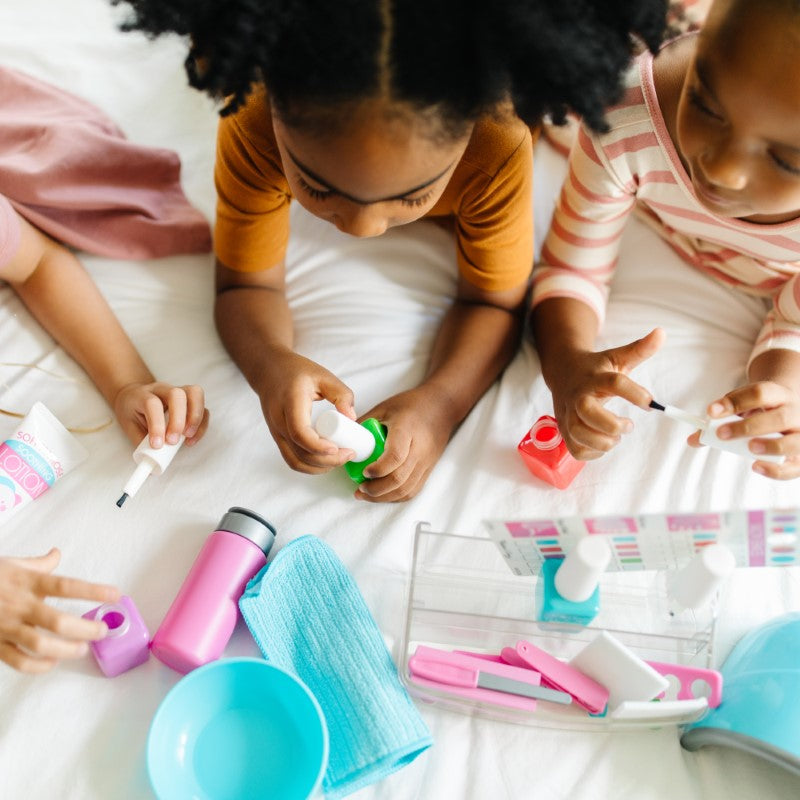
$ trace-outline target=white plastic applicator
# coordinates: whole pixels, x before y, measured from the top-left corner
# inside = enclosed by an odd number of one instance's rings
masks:
[[[374,452],[376,445],[375,437],[363,426],[334,409],[327,409],[320,414],[314,426],[317,433],[340,448],[353,450],[355,454],[352,460],[354,462],[362,462],[369,458]]]
[[[174,444],[165,443],[158,449],[152,448],[149,443],[149,435],[146,435],[137,447],[133,453],[133,459],[138,465],[123,488],[123,493],[115,504],[121,508],[127,498],[135,496],[145,481],[151,474],[160,475],[165,471],[186,439],[182,434],[178,442]]]
[[[722,418],[705,419],[675,407],[652,400],[648,405],[653,409],[661,411],[668,417],[688,424],[701,431],[699,440],[702,444],[733,453],[751,459],[779,463],[784,463],[785,456],[781,455],[752,453],[749,449],[750,438],[720,439],[717,434],[718,428],[725,424],[741,421],[741,417],[735,415]],[[781,438],[781,433],[772,433],[752,438]]]

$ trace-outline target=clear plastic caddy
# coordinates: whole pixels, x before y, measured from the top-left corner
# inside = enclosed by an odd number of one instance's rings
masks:
[[[419,645],[498,656],[504,647],[514,647],[522,639],[567,662],[604,630],[645,660],[702,668],[711,667],[717,606],[715,602],[701,613],[686,611],[673,616],[668,609],[665,571],[616,572],[603,574],[600,584],[600,611],[589,626],[536,621],[537,577],[514,575],[493,539],[432,531],[425,521],[417,524],[403,638],[401,645],[401,678],[412,695],[424,701],[461,712],[528,725],[597,730],[648,728],[685,724],[702,716],[696,709],[666,717],[654,713],[653,718],[621,719],[593,715],[576,704],[564,705],[538,700],[535,711],[524,711],[457,696],[446,690],[416,683],[407,663]],[[674,699],[679,687],[672,679],[664,699]]]

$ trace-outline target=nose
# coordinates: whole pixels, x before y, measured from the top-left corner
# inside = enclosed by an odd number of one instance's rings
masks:
[[[707,148],[699,159],[701,168],[708,182],[714,186],[728,190],[737,191],[744,189],[748,182],[748,162],[747,155],[742,149],[728,139],[715,143]]]
[[[334,223],[340,231],[359,238],[375,237],[384,233],[388,226],[388,219],[375,206],[356,206],[351,209],[338,212],[333,218]]]

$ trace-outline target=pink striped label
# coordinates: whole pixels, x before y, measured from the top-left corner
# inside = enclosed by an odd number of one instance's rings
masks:
[[[16,484],[34,499],[49,489],[49,484],[38,472],[13,449],[4,442],[0,447],[0,469],[13,479]]]

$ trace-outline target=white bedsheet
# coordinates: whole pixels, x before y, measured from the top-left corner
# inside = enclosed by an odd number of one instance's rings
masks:
[[[223,349],[212,325],[212,261],[210,255],[131,264],[86,256],[84,261],[157,376],[177,383],[200,382],[206,389],[213,424],[198,447],[182,451],[164,477],[151,479],[121,511],[114,504],[132,468],[131,449],[117,426],[82,437],[90,459],[0,530],[0,552],[11,555],[38,554],[57,544],[63,550],[62,573],[117,583],[135,602],[154,633],[205,537],[228,507],[241,504],[259,512],[277,525],[279,545],[308,532],[325,538],[351,570],[397,660],[415,522],[427,519],[435,530],[485,535],[481,520],[561,514],[774,507],[797,504],[798,484],[767,481],[749,472],[747,463],[724,453],[688,449],[683,428],[658,415],[631,411],[637,429],[611,455],[587,465],[569,490],[561,492],[532,479],[514,449],[535,418],[552,407],[530,342],[462,424],[420,495],[405,505],[355,503],[350,482],[341,470],[314,478],[293,472],[284,464],[262,418],[257,399]],[[426,754],[379,785],[362,790],[358,798],[536,798],[542,800],[614,798],[783,798],[799,796],[800,780],[753,757],[714,748],[691,754],[681,750],[675,728],[631,733],[584,733],[516,726],[420,706],[436,742]],[[354,389],[358,410],[415,383],[423,373],[433,336],[456,286],[453,247],[446,232],[423,222],[367,242],[347,238],[328,225],[295,209],[289,258],[290,292],[299,350],[329,367]],[[212,218],[215,112],[208,100],[185,86],[181,43],[119,34],[105,0],[8,0],[0,6],[0,60],[97,102],[135,141],[174,147],[183,159],[183,181],[190,198]],[[105,679],[90,657],[40,677],[23,677],[0,665],[0,799],[116,800],[152,797],[145,769],[145,742],[151,716],[178,676],[155,660],[115,679]],[[603,341],[622,344],[661,324],[668,332],[667,345],[635,374],[662,401],[697,410],[739,381],[764,306],[709,281],[680,262],[649,230],[634,222],[626,233]],[[748,627],[800,605],[798,570],[738,570],[720,622],[719,660]],[[0,379],[11,385],[0,406],[22,408],[41,398],[68,424],[102,421],[109,413],[91,385],[56,382],[39,373],[0,368]],[[7,287],[0,290],[0,362],[32,362],[79,378],[81,373],[39,328]],[[537,154],[537,240],[541,241],[564,162],[542,145]],[[241,624],[226,653],[258,655],[254,644]],[[0,434],[12,431],[14,421],[0,417]],[[83,613],[90,605],[75,602],[62,605]]]

